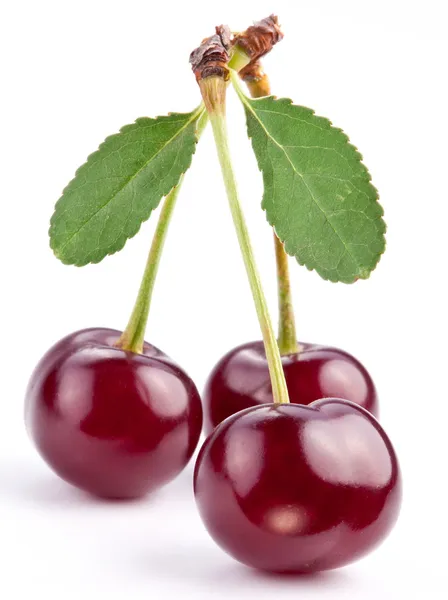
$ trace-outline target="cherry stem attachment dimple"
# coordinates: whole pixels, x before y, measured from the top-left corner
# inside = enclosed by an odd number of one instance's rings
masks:
[[[166,197],[162,207],[148,256],[145,268],[135,304],[126,328],[115,345],[121,349],[137,353],[142,353],[144,345],[144,340],[154,286],[169,226],[184,177],[183,174],[178,183],[169,193]],[[208,121],[207,115],[204,111],[198,121],[197,128],[197,138],[201,135]]]
[[[272,386],[274,402],[278,404],[289,403],[289,397],[277,342],[269,314],[266,301],[254,257],[249,235],[240,203],[237,189],[236,180],[230,157],[225,111],[226,83],[223,78],[212,76],[200,81],[200,87],[209,116],[212,127],[219,160],[231,212],[242,255],[245,265],[262,333]]]
[[[278,304],[279,310],[278,339],[279,350],[282,356],[299,353],[300,348],[297,340],[295,318],[292,297],[288,261],[288,256],[282,243],[274,231],[273,231],[277,273]],[[243,78],[253,98],[259,98],[271,94],[269,79],[262,69],[260,64],[259,72],[256,77],[251,77],[246,80]]]

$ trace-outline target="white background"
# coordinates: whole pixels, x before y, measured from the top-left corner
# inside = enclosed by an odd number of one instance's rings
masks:
[[[52,2],[43,0],[1,4],[1,201],[0,488],[0,598],[176,598],[300,599],[447,598],[446,541],[448,534],[445,483],[447,475],[447,330],[446,265],[447,187],[447,55],[445,2],[312,0],[203,2],[101,1]],[[313,578],[282,578],[263,575],[243,567],[222,552],[207,535],[196,512],[191,488],[192,464],[177,480],[150,499],[122,505],[96,501],[58,480],[37,455],[26,436],[22,421],[24,389],[31,371],[44,350],[66,333],[89,326],[124,327],[131,309],[156,220],[155,214],[123,251],[98,265],[78,269],[61,265],[48,248],[47,227],[54,204],[75,170],[106,136],[140,116],[192,110],[200,98],[188,61],[189,51],[221,21],[238,30],[276,10],[286,38],[265,61],[274,92],[312,108],[346,130],[363,154],[380,194],[388,226],[387,251],[370,280],[350,286],[329,283],[291,262],[298,327],[301,340],[337,345],[356,355],[371,371],[381,394],[382,420],[401,458],[405,487],[401,519],[387,542],[371,556],[349,567]],[[180,198],[164,254],[146,337],[174,357],[202,387],[210,368],[222,354],[237,344],[260,336],[229,213],[209,130],[200,144]],[[260,209],[261,179],[245,135],[242,112],[232,93],[228,95],[233,149],[243,203],[274,319],[276,302],[271,235]]]

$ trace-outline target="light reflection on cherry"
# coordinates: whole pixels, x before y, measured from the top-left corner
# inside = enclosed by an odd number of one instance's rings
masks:
[[[349,354],[337,348],[301,343],[301,352],[281,357],[289,394],[298,403],[307,405],[321,398],[330,397],[342,398],[360,405],[377,417],[379,413],[378,397],[374,384],[368,372],[359,361]],[[210,431],[227,417],[244,409],[273,401],[268,365],[263,343],[258,341],[239,346],[228,353],[217,363],[207,381],[203,396],[206,434]]]
[[[191,379],[167,356],[150,344],[145,344],[142,355],[115,348],[121,332],[108,329],[88,329],[69,335],[50,349],[37,366],[30,380],[26,397],[26,422],[29,433],[40,453],[55,472],[68,482],[95,495],[112,498],[136,498],[156,489],[174,478],[188,463],[198,442],[202,426],[202,409],[199,395]]]
[[[388,437],[377,421],[367,411],[352,403],[338,399],[323,399],[308,406],[296,405],[266,405],[250,408],[229,418],[214,430],[202,448],[195,467],[195,494],[201,516],[213,539],[234,558],[250,566],[269,571],[309,573],[345,565],[368,553],[387,536],[397,518],[401,501],[401,477],[396,456]]]

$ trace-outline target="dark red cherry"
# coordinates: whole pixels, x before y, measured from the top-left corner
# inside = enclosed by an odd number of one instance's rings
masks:
[[[191,457],[199,439],[202,425],[202,409],[199,395],[193,382],[172,360],[155,347],[145,343],[143,354],[127,352],[113,346],[122,332],[110,329],[87,329],[67,336],[50,349],[37,366],[31,378],[26,395],[26,423],[29,432],[40,453],[57,474],[70,483],[96,495],[114,498],[135,498],[155,489],[172,479],[184,468]]]
[[[359,361],[349,354],[339,349],[311,344],[300,343],[301,353],[282,356],[282,362],[289,394],[297,403],[307,405],[321,398],[332,397],[347,399],[369,410],[374,416],[378,416],[378,400],[374,384],[369,374]],[[259,341],[239,346],[228,353],[217,363],[206,384],[204,395],[205,431],[210,434],[213,428],[229,416],[252,406],[273,402],[272,391],[267,361],[263,343]]]
[[[227,419],[213,431],[202,448],[196,463],[194,481],[196,501],[205,526],[216,543],[237,560],[252,567],[269,571],[307,573],[343,566],[363,556],[380,543],[391,530],[397,518],[401,500],[401,478],[395,452],[385,432],[372,415],[355,404],[340,399],[324,399],[307,406],[295,404],[258,406],[243,411]]]

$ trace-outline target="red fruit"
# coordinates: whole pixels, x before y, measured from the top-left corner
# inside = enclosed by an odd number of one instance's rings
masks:
[[[145,343],[143,355],[120,350],[114,346],[120,335],[119,331],[108,329],[87,329],[67,336],[50,349],[37,366],[31,378],[26,397],[26,422],[30,435],[42,456],[58,475],[74,485],[96,495],[114,498],[135,498],[155,489],[172,479],[186,466],[198,442],[202,425],[202,409],[199,395],[193,382],[172,360],[155,347]]]
[[[347,399],[369,410],[374,416],[378,416],[378,399],[374,384],[369,374],[359,361],[349,354],[339,349],[311,344],[301,343],[301,353],[282,356],[282,362],[289,394],[297,403],[307,405],[321,398],[332,397]],[[207,382],[204,393],[205,428],[207,433],[229,416],[250,407],[273,402],[272,391],[267,361],[263,343],[259,341],[242,345],[232,350],[219,361],[213,370]]]
[[[237,560],[252,567],[269,571],[307,573],[343,566],[368,553],[386,537],[397,519],[401,500],[401,479],[396,456],[388,437],[374,417],[355,404],[340,399],[324,399],[307,406],[295,404],[267,405],[250,408],[231,417],[218,426],[206,441],[197,460],[194,479],[196,502],[205,525],[215,542]]]

